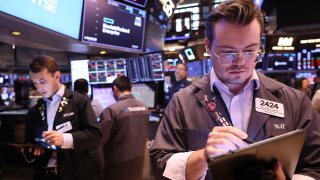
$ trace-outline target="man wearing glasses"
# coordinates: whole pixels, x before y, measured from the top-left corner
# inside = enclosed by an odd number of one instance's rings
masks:
[[[177,180],[190,179],[213,179],[208,171],[207,158],[217,156],[249,145],[243,140],[249,138],[255,141],[259,141],[288,132],[305,127],[307,134],[306,139],[293,179],[320,179],[320,145],[319,139],[320,125],[319,117],[313,109],[308,97],[300,92],[267,77],[255,70],[256,63],[261,61],[264,51],[260,41],[263,30],[263,16],[260,10],[252,0],[234,0],[223,2],[211,13],[207,20],[205,45],[207,53],[211,54],[211,59],[213,66],[209,75],[202,78],[174,95],[167,107],[150,151],[154,172],[159,179],[173,179]],[[265,175],[274,179],[286,179],[285,175],[279,163],[275,163],[267,172],[245,174],[246,179],[265,179]],[[266,111],[259,111],[259,106],[274,104],[266,107]],[[239,173],[239,177],[244,175]]]

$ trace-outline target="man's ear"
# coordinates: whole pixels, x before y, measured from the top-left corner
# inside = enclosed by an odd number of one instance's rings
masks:
[[[60,81],[61,76],[61,72],[60,71],[56,71],[54,74],[54,77]]]
[[[116,86],[112,86],[112,91],[114,92],[118,91],[118,88]]]
[[[209,54],[211,53],[211,46],[210,42],[208,38],[205,38],[205,42],[204,40],[205,44],[206,53]]]

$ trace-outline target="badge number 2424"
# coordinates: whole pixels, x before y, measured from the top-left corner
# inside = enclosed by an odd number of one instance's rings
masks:
[[[263,106],[269,107],[272,108],[279,109],[278,104],[271,101],[265,101],[264,99],[260,99],[260,105]]]
[[[272,101],[264,99],[259,98],[255,98],[255,107],[256,111],[267,114],[280,117],[284,117],[284,108],[282,103]]]

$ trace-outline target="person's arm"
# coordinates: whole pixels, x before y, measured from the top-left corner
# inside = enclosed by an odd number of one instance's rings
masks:
[[[193,151],[189,151],[191,152],[182,152],[173,154],[167,161],[166,164],[163,174],[163,176],[169,179],[180,180],[185,180],[186,178],[186,165],[189,158]]]
[[[207,149],[203,149],[196,151],[193,153],[192,153],[187,162],[186,169],[186,179],[199,179],[205,176],[208,169],[206,150]]]
[[[76,151],[80,151],[96,146],[100,144],[102,135],[101,131],[100,126],[98,123],[90,102],[88,98],[84,98],[83,96],[76,93],[74,93],[73,96],[75,106],[78,110],[78,123],[80,127],[79,127],[77,131],[71,133],[73,138],[73,143],[75,152]]]
[[[160,122],[154,141],[150,149],[150,158],[152,163],[152,167],[155,175],[157,179],[164,179],[165,176],[163,174],[167,167],[167,163],[171,157],[175,158],[173,155],[187,152],[188,150],[185,143],[186,141],[185,136],[182,131],[183,127],[181,120],[183,116],[181,111],[181,107],[179,101],[176,96],[173,96],[167,107],[163,117]],[[169,166],[170,172],[168,170],[166,174],[167,178],[174,177],[178,174],[182,174],[183,177],[185,173],[186,160],[190,157],[188,156],[185,158],[178,158],[179,160],[176,159],[176,164],[179,164],[179,166]],[[181,161],[185,161],[185,163],[180,163]]]
[[[109,107],[102,112],[100,116],[100,120],[99,123],[101,124],[102,128],[101,127],[103,136],[102,139],[102,145],[103,145],[109,141],[111,134],[111,130],[113,126],[114,122],[113,116],[113,112],[111,108]]]
[[[242,139],[247,138],[247,134],[239,129],[229,126],[222,126],[220,127],[218,126],[213,128],[208,137],[207,144],[205,148],[194,152],[190,157],[187,162],[186,169],[186,175],[187,179],[199,179],[204,176],[208,168],[207,161],[208,157],[214,157],[226,153],[231,150],[235,150],[247,146],[247,144]]]
[[[316,91],[316,92],[312,99],[312,104],[315,109],[319,114],[320,112],[320,90]]]
[[[320,179],[320,141],[319,143],[320,135],[320,117],[318,113],[314,110],[311,103],[307,96],[301,93],[297,100],[296,106],[295,117],[294,121],[297,123],[296,128],[298,129],[304,127],[306,131],[306,137],[305,141],[297,166],[295,173],[296,174],[307,176],[311,177],[315,179]]]

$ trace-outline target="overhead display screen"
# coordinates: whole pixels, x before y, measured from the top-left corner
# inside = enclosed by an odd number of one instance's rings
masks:
[[[162,61],[162,54],[160,53],[155,53],[153,54],[149,54],[135,58],[131,58],[127,60],[127,69],[128,77],[132,82],[147,81],[160,81],[164,80],[163,66]]]
[[[132,93],[135,97],[136,98],[144,103],[147,107],[152,108],[156,107],[155,106],[155,104],[156,88],[154,83],[143,84],[145,83],[140,83],[138,84],[132,84]]]
[[[126,76],[126,66],[125,59],[110,59],[112,60],[108,60],[90,61],[88,62],[89,82],[91,84],[109,84],[113,82],[116,77],[121,76]]]
[[[81,78],[88,80],[86,81],[89,81],[88,64],[89,60],[74,60],[70,62],[71,66],[71,74],[72,86],[74,86],[74,82],[78,79],[82,79]],[[91,95],[91,89],[89,84],[88,87],[88,91],[89,89],[88,95]]]
[[[145,7],[147,2],[147,0],[122,0],[125,2],[131,3],[138,6],[143,7]]]
[[[267,70],[294,70],[295,68],[296,54],[294,53],[269,53],[267,56]]]
[[[106,46],[113,48],[122,49],[141,52],[143,49],[144,36],[145,28],[146,12],[143,10],[111,0],[86,0],[85,4],[83,22],[83,29],[82,42]]]
[[[4,1],[0,1],[0,11],[14,16],[57,32],[71,37],[79,40],[80,25],[82,12],[83,2],[82,0],[66,0],[62,1],[56,0],[11,0],[6,1],[2,0]]]

